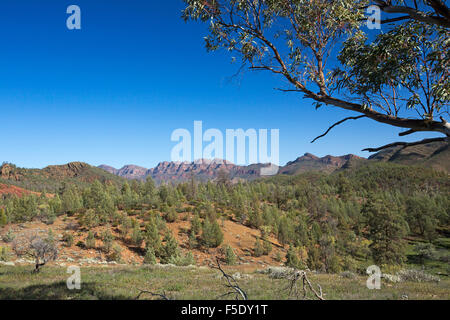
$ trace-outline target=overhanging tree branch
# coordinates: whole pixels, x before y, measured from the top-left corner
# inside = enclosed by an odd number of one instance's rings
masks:
[[[442,114],[448,106],[446,102],[446,61],[442,53],[445,48],[427,46],[424,50],[435,50],[436,54],[430,56],[437,68],[428,63],[422,75],[429,84],[431,74],[437,80],[427,86],[426,99],[433,95],[434,100],[424,113],[415,118],[409,118],[399,115],[399,109],[414,109],[422,102],[415,94],[417,85],[423,85],[421,81],[407,75],[416,73],[413,68],[423,64],[416,51],[407,48],[416,48],[434,39],[429,33],[438,32],[436,25],[418,26],[406,23],[399,29],[392,30],[388,37],[403,40],[401,45],[382,36],[367,46],[365,37],[354,34],[361,30],[359,21],[365,14],[359,7],[363,2],[346,0],[335,2],[316,0],[295,2],[282,0],[272,1],[239,2],[223,0],[184,0],[188,5],[184,13],[184,19],[210,21],[210,34],[206,39],[206,45],[209,51],[224,48],[231,52],[238,52],[241,56],[243,63],[248,63],[251,70],[265,70],[284,77],[292,87],[287,90],[277,89],[286,92],[302,92],[305,98],[313,99],[318,107],[322,104],[337,107],[359,113],[361,118],[366,117],[378,122],[405,129],[401,136],[417,132],[439,132],[450,137],[450,127],[445,120],[435,121],[438,110]],[[393,16],[394,20],[447,19],[447,7],[439,0],[429,0],[425,5],[434,8],[434,14],[420,12],[418,6],[408,7],[404,1],[374,0],[385,12],[403,14],[402,18]],[[346,70],[333,74],[326,69],[326,57],[339,42],[343,42],[338,56]],[[385,85],[393,89],[393,95],[387,102],[387,108],[382,108],[377,100]],[[396,89],[399,85],[414,91],[410,96],[399,97]],[[333,95],[334,90],[352,94],[351,98],[343,98]],[[353,51],[362,53],[355,58]],[[348,59],[359,59],[346,64]],[[394,113],[390,108],[389,103],[393,103]],[[397,61],[393,61],[392,56],[399,57]],[[286,36],[285,42],[281,38],[281,34]],[[344,19],[342,12],[346,13]]]
[[[381,150],[389,148],[398,146],[402,146],[401,150],[402,149],[413,146],[425,144],[433,142],[447,142],[448,138],[444,137],[440,138],[436,138],[426,139],[420,141],[408,143],[406,142],[396,142],[392,143],[376,148],[367,148],[362,150],[362,151],[375,152],[381,151]]]
[[[376,0],[374,1],[383,12],[394,14],[407,14],[409,19],[412,19],[418,21],[450,28],[450,15],[448,7],[443,3],[439,0],[431,0],[427,1],[429,6],[431,6],[439,16],[434,15],[432,16],[415,8],[410,7],[406,6],[402,6],[392,5],[392,1]]]
[[[366,117],[365,115],[361,115],[361,116],[352,117],[348,117],[344,119],[337,122],[328,128],[326,132],[312,140],[311,143],[313,143],[317,140],[327,135],[332,129],[338,125],[342,124],[343,123],[348,120],[355,120]]]

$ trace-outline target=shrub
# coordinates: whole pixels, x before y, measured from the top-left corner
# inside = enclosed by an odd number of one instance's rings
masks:
[[[108,230],[102,234],[103,248],[106,253],[109,253],[111,250],[113,246],[113,242],[114,238],[110,231]]]
[[[88,209],[84,214],[83,213],[79,219],[80,224],[85,227],[95,227],[99,225],[100,224],[100,220],[98,214],[92,209]]]
[[[135,226],[133,229],[131,236],[131,239],[133,243],[135,246],[139,247],[141,246],[144,239],[144,238],[140,229],[139,226]]]
[[[417,244],[414,248],[414,250],[417,254],[418,258],[419,258],[421,263],[423,264],[425,259],[436,259],[437,255],[437,253],[434,246],[430,243],[419,243],[421,244]]]
[[[282,260],[282,259],[281,255],[279,251],[277,251],[275,255],[275,258],[274,258],[277,262],[281,262]]]
[[[197,263],[196,262],[191,252],[189,252],[185,255],[179,254],[171,256],[168,262],[177,266],[185,266],[194,265]]]
[[[207,218],[204,222],[202,229],[202,233],[201,237],[202,241],[207,247],[214,248],[218,247],[223,241],[223,234],[217,221],[210,221]]]
[[[54,243],[48,239],[44,239],[39,236],[37,232],[30,231],[20,236],[15,238],[13,242],[12,247],[15,253],[18,257],[25,256],[34,260],[35,262],[35,267],[34,272],[39,272],[41,267],[47,264],[48,262],[56,260],[58,253],[58,249]]]
[[[263,240],[263,255],[269,255],[272,250],[272,244],[267,240]]]
[[[95,239],[94,235],[92,231],[89,231],[88,235],[85,242],[85,246],[88,250],[89,249],[95,248]]]
[[[165,244],[162,248],[160,256],[161,264],[165,264],[169,263],[170,259],[173,257],[178,255],[179,253],[178,243],[177,243],[175,238],[173,237],[171,233],[167,233],[164,239]]]
[[[9,255],[8,248],[6,247],[1,247],[0,245],[0,261],[8,261],[9,259]]]
[[[15,235],[13,233],[11,229],[2,237],[2,239],[5,243],[9,243],[13,242],[14,238],[15,240]]]
[[[118,244],[114,243],[113,243],[111,247],[111,252],[108,258],[112,261],[121,262],[122,260],[122,249]]]
[[[199,217],[196,213],[194,216],[194,217],[191,222],[191,229],[197,236],[200,233],[201,229],[201,222]]]
[[[286,255],[286,266],[289,267],[293,268],[300,269],[301,267],[300,259],[298,258],[297,251],[293,246],[290,246]]]
[[[82,241],[78,241],[76,244],[76,246],[82,249],[86,249],[86,244]]]
[[[236,264],[237,257],[236,256],[231,246],[227,245],[225,248],[225,261],[227,265],[232,265]]]
[[[7,217],[6,212],[2,207],[0,210],[0,227],[2,227],[6,225],[8,221]]]
[[[65,242],[67,247],[71,247],[73,244],[74,240],[73,235],[68,233],[64,233],[62,240]]]
[[[144,257],[144,263],[147,264],[153,265],[156,264],[156,256],[154,251],[153,248],[147,248],[146,253]]]
[[[263,274],[267,274],[270,278],[275,279],[284,279],[288,278],[292,275],[294,271],[292,268],[280,267],[269,267],[265,269],[260,271],[259,272]]]
[[[340,276],[344,278],[350,279],[354,279],[358,276],[356,274],[350,271],[345,271],[341,273]]]
[[[439,282],[440,278],[439,277],[428,274],[421,270],[400,270],[397,274],[397,275],[401,280],[401,281],[422,282]]]
[[[198,244],[195,232],[193,231],[195,230],[191,230],[191,232],[190,232],[188,240],[189,240],[189,247],[192,249],[196,248]]]
[[[264,254],[264,250],[260,240],[258,238],[255,243],[255,246],[253,250],[253,254],[255,257],[259,257],[263,255]]]
[[[177,218],[177,214],[176,210],[172,207],[170,207],[164,215],[164,219],[168,222],[171,223],[176,222]]]

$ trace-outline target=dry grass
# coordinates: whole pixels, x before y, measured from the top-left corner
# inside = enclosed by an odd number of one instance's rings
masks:
[[[139,288],[159,293],[165,292],[168,296],[174,299],[213,299],[226,292],[218,271],[202,267],[164,267],[160,266],[142,267],[121,266],[113,267],[85,267],[81,269],[82,281],[81,290],[67,290],[66,281],[69,275],[63,267],[44,267],[40,274],[32,274],[29,266],[12,267],[0,266],[0,299],[134,299],[139,293]],[[358,276],[354,279],[344,278],[338,275],[318,274],[310,274],[309,278],[314,283],[320,283],[323,289],[325,299],[406,299],[439,299],[446,300],[450,299],[450,282],[447,278],[437,283],[417,283],[409,282],[392,284],[383,282],[381,290],[370,290],[366,288],[366,277]],[[288,294],[286,290],[287,282],[282,279],[272,279],[267,275],[254,272],[247,274],[242,274],[239,284],[247,293],[250,299],[261,299],[265,300],[288,299]],[[226,268],[229,273],[233,274],[235,270],[231,268]],[[152,298],[144,295],[142,299]]]

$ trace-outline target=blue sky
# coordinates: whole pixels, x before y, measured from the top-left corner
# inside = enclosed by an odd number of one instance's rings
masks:
[[[309,142],[334,122],[353,114],[331,107],[324,107],[316,111],[309,100],[302,100],[300,95],[282,93],[272,89],[283,85],[284,81],[270,74],[246,72],[240,79],[229,80],[237,70],[226,53],[207,53],[204,47],[205,25],[191,23],[187,24],[180,18],[183,1],[109,0],[39,0],[2,0],[0,6],[0,133],[0,161],[8,161],[24,167],[41,167],[73,161],[83,161],[94,165],[107,164],[117,167],[130,163],[153,168],[159,161],[170,160],[170,151],[176,143],[170,141],[171,132],[179,127],[193,131],[193,120],[201,120],[205,129],[268,128],[280,129],[280,163],[283,164],[307,152],[322,156],[329,154],[338,155],[353,153],[364,156],[370,154],[359,151],[365,147],[377,146],[397,140],[400,130],[368,120],[351,121],[334,129],[331,134],[313,144]],[[72,4],[80,5],[82,13],[82,30],[67,30],[66,25],[66,8]],[[423,138],[418,134],[403,140]]]

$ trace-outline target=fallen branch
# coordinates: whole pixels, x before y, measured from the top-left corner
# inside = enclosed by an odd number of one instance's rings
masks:
[[[219,258],[216,258],[216,260],[217,266],[211,265],[211,268],[216,269],[220,271],[227,282],[227,284],[225,284],[225,288],[226,287],[233,290],[231,291],[226,293],[216,298],[219,299],[228,296],[233,295],[235,296],[235,300],[240,300],[238,299],[242,298],[242,300],[248,300],[248,297],[246,293],[243,289],[241,289],[236,280],[232,276],[227,274],[222,268],[219,261]]]
[[[166,296],[165,292],[162,293],[164,294],[160,294],[145,290],[139,289],[138,288],[139,293],[138,296],[136,296],[135,300],[139,300],[140,297],[144,294],[148,294],[154,297],[159,297],[161,301],[162,300],[172,300]]]
[[[295,270],[287,279],[290,281],[286,289],[289,289],[289,297],[294,296],[298,299],[299,295],[299,290],[298,283],[300,282],[302,286],[303,299],[307,299],[308,289],[312,292],[315,297],[320,300],[325,300],[323,297],[323,292],[321,286],[317,283],[318,292],[314,287],[310,281],[307,276],[306,271],[300,270]]]

